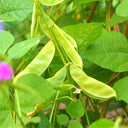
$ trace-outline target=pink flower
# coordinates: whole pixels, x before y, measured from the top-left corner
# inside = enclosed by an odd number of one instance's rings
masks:
[[[0,24],[0,33],[3,29],[3,26],[1,21]]]
[[[12,76],[13,72],[11,68],[8,64],[1,62],[0,63],[0,81],[9,80],[13,77]]]

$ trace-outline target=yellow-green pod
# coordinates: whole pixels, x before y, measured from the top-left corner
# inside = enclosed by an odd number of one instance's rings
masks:
[[[116,94],[115,90],[109,86],[104,83],[101,82],[93,78],[88,76],[77,66],[73,64],[70,67],[70,73],[75,82],[77,83],[85,94],[92,98],[102,100],[107,100],[113,97],[117,98],[115,97],[117,97]]]
[[[59,70],[53,77],[46,79],[51,83],[53,84],[51,85],[58,85],[62,84],[66,77],[66,67],[65,66]]]
[[[42,49],[38,54],[30,63],[26,68],[15,77],[14,81],[18,81],[16,80],[21,76],[25,74],[31,73],[35,74],[40,75],[45,71],[51,62],[54,56],[55,51],[55,47],[52,41],[49,41]]]

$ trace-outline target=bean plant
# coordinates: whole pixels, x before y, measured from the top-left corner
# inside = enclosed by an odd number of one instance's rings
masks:
[[[128,0],[0,0],[0,128],[127,128],[128,126],[128,74]]]

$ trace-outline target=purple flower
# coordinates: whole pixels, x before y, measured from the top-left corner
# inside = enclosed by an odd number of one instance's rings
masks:
[[[3,26],[1,21],[0,24],[0,33],[3,29]]]
[[[0,81],[6,80],[10,80],[12,77],[13,72],[11,68],[8,64],[1,62],[0,63]]]

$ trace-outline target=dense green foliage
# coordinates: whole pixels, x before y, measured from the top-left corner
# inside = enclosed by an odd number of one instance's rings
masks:
[[[0,128],[88,128],[124,128],[128,127],[127,118],[128,120],[128,75],[128,6],[128,0],[33,0],[0,0],[0,22],[3,22],[4,30],[0,34],[0,61],[7,63],[13,68],[13,76],[11,80],[7,81],[0,80]]]

